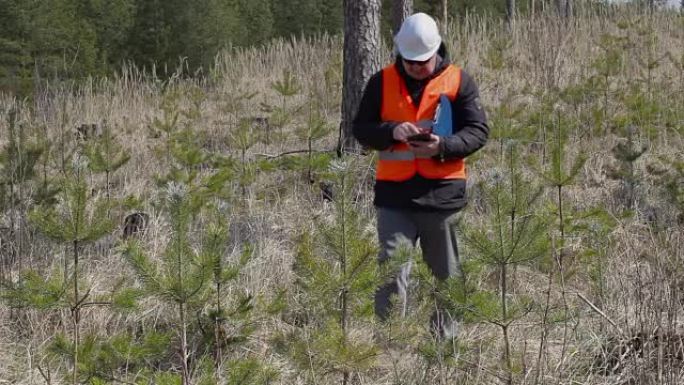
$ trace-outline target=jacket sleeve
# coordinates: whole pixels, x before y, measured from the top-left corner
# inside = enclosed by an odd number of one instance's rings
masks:
[[[452,104],[452,109],[453,135],[444,138],[440,144],[440,154],[435,157],[445,159],[458,158],[464,158],[482,148],[488,139],[489,131],[485,112],[481,104],[478,87],[470,75],[462,70],[460,88],[456,99]]]
[[[383,150],[389,147],[394,143],[393,134],[393,129],[399,122],[381,122],[381,116],[382,94],[382,73],[378,72],[370,78],[367,84],[356,116],[353,122],[353,135],[362,145],[377,150]]]

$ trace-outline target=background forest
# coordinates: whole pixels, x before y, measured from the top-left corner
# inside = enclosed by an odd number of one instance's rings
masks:
[[[40,82],[108,75],[121,70],[124,65],[131,65],[151,71],[153,66],[160,77],[168,76],[175,71],[182,57],[185,61],[186,73],[198,75],[197,70],[202,69],[205,75],[213,66],[216,54],[223,48],[262,45],[271,39],[319,35],[323,33],[334,35],[341,33],[343,24],[342,0],[198,0],[194,1],[160,0],[54,0],[46,1],[24,0],[0,0],[0,90],[29,95],[35,82]],[[504,0],[460,0],[447,2],[449,17],[458,19],[467,15],[486,14],[498,19],[505,14],[506,5]],[[441,1],[415,0],[413,9],[442,17]],[[538,9],[555,6],[555,0],[517,1],[518,13],[527,13],[533,4]],[[382,7],[384,38],[390,40],[390,1],[384,1]],[[650,0],[641,3],[665,3],[660,0]]]
[[[550,384],[680,384],[684,382],[684,140],[684,15],[645,6],[603,6],[578,1],[573,15],[559,15],[554,6],[528,14],[524,5],[509,25],[501,16],[505,7],[478,1],[481,12],[465,13],[465,2],[449,1],[453,19],[441,27],[453,61],[477,78],[492,130],[487,147],[468,159],[470,201],[455,229],[465,261],[463,277],[435,283],[413,247],[403,246],[396,264],[413,258],[417,264],[408,317],[379,324],[372,313],[373,290],[397,267],[378,268],[372,196],[374,153],[336,155],[343,83],[341,24],[337,2],[302,2],[299,8],[265,1],[189,2],[182,8],[173,2],[0,1],[3,88],[0,94],[0,384],[174,384],[287,385]],[[433,340],[427,320],[437,302],[445,304],[463,320],[457,340]],[[387,43],[380,50],[383,64],[393,59]]]

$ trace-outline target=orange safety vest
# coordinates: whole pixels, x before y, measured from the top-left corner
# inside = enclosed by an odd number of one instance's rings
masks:
[[[404,81],[394,64],[382,69],[382,96],[381,117],[382,121],[413,122],[418,122],[422,120],[433,120],[439,100],[440,94],[446,94],[451,101],[455,100],[460,85],[461,73],[460,68],[450,65],[436,77],[430,80],[424,89],[420,105],[416,107],[413,103]],[[376,171],[376,179],[384,181],[405,181],[411,178],[417,173],[428,179],[466,179],[465,163],[463,159],[436,160],[431,157],[415,157],[408,144],[397,142],[384,151],[380,151]]]

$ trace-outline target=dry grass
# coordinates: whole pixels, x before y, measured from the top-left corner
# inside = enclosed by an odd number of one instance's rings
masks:
[[[564,23],[551,16],[517,20],[511,32],[501,23],[471,17],[451,27],[447,40],[454,61],[464,66],[477,79],[493,125],[493,139],[470,166],[472,186],[489,181],[492,170],[502,170],[500,147],[502,132],[510,125],[522,128],[524,120],[557,90],[584,82],[596,72],[591,66],[604,52],[598,45],[601,34],[626,35],[633,45],[606,90],[612,116],[630,112],[623,101],[629,81],[642,76],[649,49],[659,61],[648,84],[642,81],[640,89],[651,87],[652,97],[667,108],[649,130],[636,131],[637,142],[647,144],[648,152],[635,163],[640,197],[634,216],[622,218],[621,181],[607,178],[609,167],[616,162],[610,151],[621,138],[619,130],[588,127],[591,105],[582,104],[577,111],[554,99],[555,110],[577,123],[568,143],[568,160],[582,151],[589,156],[576,184],[566,189],[566,203],[575,210],[603,206],[618,224],[599,239],[590,232],[574,234],[569,243],[576,254],[572,264],[577,273],[568,279],[569,333],[564,336],[562,322],[549,326],[548,343],[538,362],[541,331],[541,314],[535,310],[512,325],[514,382],[522,384],[676,384],[684,381],[684,332],[681,319],[684,225],[659,194],[662,182],[645,168],[665,156],[682,158],[684,119],[684,65],[674,60],[684,60],[684,18],[675,14],[642,15],[620,12],[616,15],[587,15]],[[111,79],[94,80],[76,88],[48,87],[30,103],[19,102],[6,95],[0,96],[0,112],[21,105],[21,122],[28,127],[47,127],[48,137],[56,144],[62,134],[73,138],[76,125],[105,121],[118,132],[118,137],[133,158],[113,178],[115,196],[133,195],[144,199],[152,220],[142,242],[152,254],[159,254],[172,233],[163,214],[152,208],[158,194],[152,181],[166,170],[166,162],[153,151],[164,139],[151,134],[154,118],[163,118],[161,106],[165,90],[179,91],[178,110],[190,107],[192,90],[199,90],[203,99],[200,118],[191,122],[193,129],[206,135],[208,148],[221,153],[238,154],[228,139],[234,117],[225,108],[232,95],[249,89],[258,95],[238,111],[242,117],[265,116],[258,103],[278,105],[282,102],[270,85],[288,71],[295,75],[303,90],[286,103],[306,106],[314,100],[321,102],[321,111],[333,127],[338,126],[341,89],[341,39],[325,36],[319,38],[282,40],[260,48],[230,50],[218,56],[216,69],[202,79],[174,78],[164,83],[132,68]],[[242,242],[255,243],[257,255],[232,290],[244,290],[269,298],[278,289],[292,289],[296,234],[314,230],[311,217],[332,215],[329,207],[320,199],[316,184],[308,185],[302,172],[284,171],[260,175],[240,201],[231,220],[233,256]],[[378,367],[352,377],[355,384],[499,384],[504,377],[499,329],[487,323],[464,325],[456,362],[429,361],[413,348],[383,351]],[[44,384],[38,368],[50,367],[53,381],[68,370],[62,363],[42,361],[40,352],[58,332],[70,329],[69,312],[15,310],[0,305],[0,384]],[[173,322],[167,305],[147,299],[136,313],[123,314],[95,307],[83,312],[83,330],[105,335],[142,328],[168,328]],[[84,267],[94,294],[106,294],[117,279],[130,279],[132,273],[115,246],[121,234],[120,230],[87,249]],[[230,354],[234,356],[253,355],[281,371],[280,384],[306,384],[304,376],[268,344],[273,333],[291,328],[279,317],[262,318],[254,338]],[[23,258],[27,264],[43,271],[60,266],[65,251],[32,232],[32,241]],[[547,288],[547,273],[528,266],[516,271],[515,294],[525,294],[542,304]],[[248,150],[250,160],[306,147],[292,134],[287,139],[268,145],[260,143]],[[367,158],[356,204],[372,227],[374,220],[370,184],[372,169]],[[553,127],[552,116],[537,126],[534,136],[519,140],[524,155],[539,154],[540,135]],[[465,214],[471,226],[486,226],[482,214],[487,208],[472,188],[471,205]],[[560,285],[555,280],[550,287],[552,309],[561,309]],[[337,135],[333,132],[315,146],[322,150],[333,150]],[[658,43],[649,47],[642,28],[653,28]],[[522,109],[518,117],[503,119],[505,105]],[[93,176],[95,194],[102,194],[103,178]],[[337,383],[336,377],[318,377],[318,384]],[[482,277],[481,287],[497,287],[490,277]],[[502,45],[500,64],[494,63],[497,44]],[[304,111],[285,131],[306,120]],[[627,29],[618,28],[620,20],[635,23]],[[0,226],[8,224],[10,212],[0,217]],[[7,133],[7,119],[2,118],[0,132]],[[525,175],[538,179],[533,170],[526,166]],[[58,160],[61,149],[54,147],[51,156]],[[582,294],[602,315],[574,293]],[[657,220],[648,220],[650,211],[657,212]],[[592,269],[603,268],[599,279]],[[19,273],[14,265],[11,276],[16,278]],[[382,57],[391,56],[385,48]]]

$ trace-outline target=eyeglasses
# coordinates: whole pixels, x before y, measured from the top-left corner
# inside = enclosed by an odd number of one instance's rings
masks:
[[[423,61],[410,60],[403,58],[402,59],[407,65],[411,65],[422,66],[426,65],[432,58],[432,57],[428,59]]]

